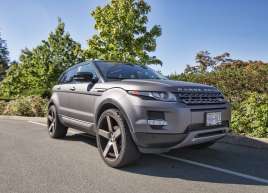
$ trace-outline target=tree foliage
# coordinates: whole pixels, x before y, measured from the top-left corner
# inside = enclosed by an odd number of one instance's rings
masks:
[[[223,55],[212,57],[203,61],[209,61],[213,60],[213,69],[209,70],[206,68],[200,67],[204,63],[200,63],[194,68],[190,68],[194,66],[189,66],[185,72],[180,74],[173,74],[169,77],[172,79],[194,82],[216,86],[220,90],[224,93],[226,99],[230,101],[232,105],[232,127],[234,132],[245,134],[257,137],[267,137],[268,127],[268,111],[268,64],[261,61],[250,61],[234,60],[229,58],[230,54],[221,54]],[[203,66],[209,66],[208,64]]]
[[[146,64],[162,64],[161,60],[160,60],[154,56],[150,56],[149,53],[155,51],[156,47],[156,38],[161,35],[161,27],[155,24],[150,30],[146,26],[148,19],[147,15],[151,10],[150,6],[142,0],[111,0],[111,2],[103,7],[97,7],[91,14],[95,20],[95,28],[99,34],[94,35],[88,42],[88,48],[85,53],[87,58],[92,59],[101,59]]]
[[[5,72],[8,68],[9,58],[9,52],[7,48],[7,45],[6,40],[2,39],[1,36],[1,32],[0,35],[0,80],[2,80],[3,75],[4,77]]]
[[[56,82],[60,74],[66,69],[76,63],[83,61],[82,51],[80,44],[74,41],[70,36],[70,34],[65,32],[65,26],[63,22],[59,19],[58,25],[55,30],[56,31],[50,33],[48,39],[42,41],[40,45],[35,48],[31,50],[27,49],[27,48],[23,50],[21,55],[19,64],[13,64],[8,71],[6,78],[2,82],[0,86],[0,91],[3,96],[12,96],[34,94],[41,94],[45,91],[50,89]]]
[[[229,63],[233,61],[234,60],[230,59],[230,53],[226,52],[220,55],[213,57],[211,57],[211,53],[206,50],[205,50],[197,53],[195,58],[196,64],[192,66],[191,65],[187,65],[185,71],[185,73],[203,73],[209,70],[215,70],[216,67],[220,65],[226,63],[230,62]]]
[[[249,135],[255,137],[268,137],[268,93],[262,93],[262,94],[254,92],[255,93],[246,93],[245,95],[247,96],[245,100],[241,102],[241,103],[237,108],[233,110],[232,115],[233,113],[232,120],[232,127],[236,133],[240,133]]]
[[[198,72],[186,72],[179,74],[171,74],[170,76],[172,79],[179,80],[195,82],[212,85],[215,86],[221,90],[229,101],[234,103],[238,103],[245,99],[245,93],[247,92],[268,93],[268,64],[261,61],[249,61],[234,60],[222,63],[216,66],[214,70],[210,71],[206,71],[202,73]]]

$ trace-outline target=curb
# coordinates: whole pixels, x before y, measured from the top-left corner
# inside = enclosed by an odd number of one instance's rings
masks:
[[[2,120],[6,119],[4,120],[18,120],[27,121],[31,121],[43,123],[46,123],[46,118],[42,117],[32,117],[16,116],[10,116],[0,115],[0,121],[2,118]]]
[[[243,136],[230,133],[222,139],[218,141],[218,143],[222,143],[236,145],[242,146],[259,149],[264,149],[268,150],[268,139],[266,138],[258,138]],[[46,118],[42,117],[32,117],[14,116],[6,116],[0,115],[0,120],[2,119],[16,120],[31,121],[35,122],[46,123]]]

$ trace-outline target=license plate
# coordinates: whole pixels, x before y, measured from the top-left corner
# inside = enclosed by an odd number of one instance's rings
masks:
[[[206,126],[210,126],[217,125],[221,124],[221,112],[208,112],[210,113],[206,113]]]

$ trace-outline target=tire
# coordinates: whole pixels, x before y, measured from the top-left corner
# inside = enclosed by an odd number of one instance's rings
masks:
[[[193,149],[204,149],[208,148],[214,144],[215,144],[215,141],[211,141],[209,142],[198,144],[196,144],[192,146],[189,146]]]
[[[56,112],[56,107],[53,105],[49,107],[47,119],[47,125],[49,136],[53,138],[62,138],[66,136],[68,129],[68,128],[61,123],[58,117],[57,110]]]
[[[102,113],[98,121],[97,125],[96,136],[98,149],[101,156],[105,163],[109,166],[115,168],[119,168],[130,164],[135,162],[140,157],[140,153],[137,148],[132,139],[131,134],[125,120],[124,119],[119,110],[115,109],[108,109]]]

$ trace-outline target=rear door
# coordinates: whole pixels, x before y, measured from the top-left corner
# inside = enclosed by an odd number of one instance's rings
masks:
[[[76,105],[75,95],[75,88],[76,84],[73,79],[73,78],[77,71],[77,67],[72,67],[74,68],[70,68],[63,76],[60,81],[60,85],[58,85],[57,91],[59,91],[58,93],[59,101],[59,105],[58,110],[60,115],[64,117],[74,117],[75,115],[75,111],[74,113],[73,109]]]

